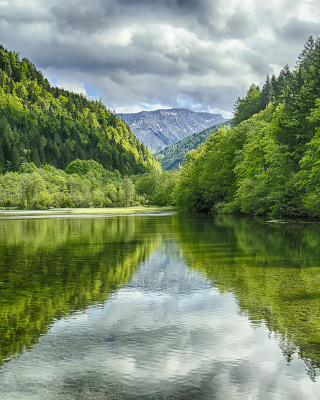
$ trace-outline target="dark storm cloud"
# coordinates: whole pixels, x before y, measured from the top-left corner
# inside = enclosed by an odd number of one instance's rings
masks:
[[[153,0],[91,0],[28,0],[0,0],[0,32],[3,43],[7,48],[20,51],[22,56],[27,56],[53,80],[71,90],[85,91],[84,86],[95,88],[109,107],[127,111],[141,107],[184,106],[205,109],[219,108],[230,112],[237,97],[244,95],[251,83],[263,84],[266,75],[278,71],[286,63],[293,65],[306,40],[311,35],[317,35],[320,30],[320,6],[314,1],[292,0],[261,2],[257,0]]]
[[[197,6],[195,2],[189,1],[159,1],[139,0],[135,1],[129,0],[95,0],[89,3],[82,0],[70,0],[57,6],[53,6],[51,10],[60,31],[81,30],[87,32],[91,32],[96,31],[102,28],[118,26],[120,24],[126,24],[134,21],[140,24],[151,19],[155,19],[159,22],[172,22],[177,19],[183,19],[185,23],[185,18],[189,16],[193,23],[197,20],[197,15],[202,14],[201,0]]]
[[[61,5],[51,7],[51,13],[54,18],[59,31],[62,33],[69,33],[75,31],[79,31],[87,33],[91,33],[95,32],[105,25],[108,19],[103,9],[101,9],[99,1],[93,1],[88,2],[74,1],[68,1]]]
[[[235,34],[239,37],[244,38],[254,30],[254,26],[253,22],[246,13],[242,11],[240,5],[231,13],[226,16],[221,10],[220,4],[224,3],[220,0],[213,1],[211,0],[156,0],[152,1],[146,0],[94,0],[90,3],[82,0],[69,0],[64,3],[52,7],[51,12],[56,21],[57,26],[60,32],[64,33],[72,31],[80,31],[90,33],[95,32],[107,27],[109,28],[134,22],[140,25],[153,20],[157,23],[163,23],[186,28],[191,30],[197,28],[198,33],[203,33],[201,35],[221,37],[225,35],[230,37]],[[219,26],[216,22],[225,19],[223,27]]]
[[[249,52],[244,52],[242,55],[242,62],[248,65],[256,76],[264,77],[268,74],[269,70],[269,66],[267,57],[264,56],[264,55],[257,52],[251,51],[247,51]]]
[[[310,35],[317,36],[320,34],[320,22],[318,23],[307,21],[302,21],[297,18],[292,18],[277,32],[279,37],[285,40],[290,42],[305,41]]]
[[[222,34],[231,37],[236,37],[239,39],[243,39],[252,33],[255,29],[255,24],[253,20],[245,13],[240,10],[236,10],[229,18],[226,22],[226,30]]]
[[[90,73],[111,76],[117,74],[119,70],[124,70],[131,75],[149,74],[165,76],[178,76],[181,72],[181,68],[169,58],[160,53],[155,52],[147,53],[142,49],[131,47],[127,48],[125,52],[116,46],[110,46],[102,52],[96,48],[92,48],[87,44],[82,44],[75,48],[74,43],[66,44],[62,47],[60,43],[51,43],[51,53],[45,53],[45,46],[42,47],[43,51],[40,57],[36,56],[39,62],[41,62],[42,68],[49,68],[54,65],[58,69],[67,69],[78,70],[85,73]]]

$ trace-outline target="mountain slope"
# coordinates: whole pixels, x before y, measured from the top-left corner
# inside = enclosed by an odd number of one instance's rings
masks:
[[[109,170],[117,169],[124,175],[139,173],[161,168],[147,148],[138,141],[129,128],[99,101],[89,101],[84,96],[51,86],[47,80],[26,57],[20,61],[18,53],[9,51],[0,45],[0,173],[8,171],[17,171],[23,162],[34,162],[37,166],[49,164],[64,170],[68,164],[76,159],[93,159]]]
[[[237,99],[234,110],[233,128],[220,130],[218,134],[210,136],[198,149],[189,153],[179,173],[179,178],[174,192],[178,207],[199,211],[203,210],[230,213],[242,213],[268,216],[277,219],[289,218],[294,219],[309,217],[320,218],[320,164],[319,160],[320,138],[320,38],[310,37],[298,57],[295,68],[292,72],[287,65],[280,71],[278,76],[267,77],[261,91],[257,85],[251,85],[245,97]]]
[[[190,150],[197,149],[208,137],[210,135],[216,132],[221,127],[229,125],[230,124],[229,120],[220,124],[215,125],[200,132],[198,132],[183,138],[177,142],[170,145],[159,151],[155,153],[155,157],[161,162],[162,169],[166,170],[170,170],[177,169],[183,163],[184,157]]]
[[[138,139],[142,143],[153,153],[160,150],[169,144],[174,143],[186,136],[226,121],[220,114],[214,114],[202,112],[196,112],[186,109],[175,108],[173,109],[162,109],[154,111],[143,111],[138,113],[126,114],[118,114],[117,116],[130,126],[134,134]]]

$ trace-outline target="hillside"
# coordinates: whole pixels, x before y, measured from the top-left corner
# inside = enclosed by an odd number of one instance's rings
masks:
[[[154,111],[143,111],[138,113],[128,114],[118,114],[117,116],[130,126],[134,134],[138,139],[142,143],[152,152],[154,153],[171,144],[176,142],[184,137],[225,121],[225,119],[219,114],[214,114],[202,112],[196,112],[186,109],[175,108],[173,109],[162,109]]]
[[[146,147],[137,140],[128,127],[99,101],[89,101],[82,95],[67,91],[56,87],[52,87],[41,71],[37,70],[33,63],[26,58],[20,60],[19,53],[9,51],[0,45],[0,173],[8,171],[17,171],[23,162],[33,162],[37,166],[49,164],[64,170],[68,164],[76,159],[92,159],[100,163],[108,170],[118,169],[122,175],[129,175],[159,169],[159,165]]]
[[[170,170],[177,169],[183,163],[185,155],[190,151],[196,149],[207,139],[209,135],[216,133],[218,129],[227,126],[231,122],[227,121],[220,124],[218,124],[204,130],[185,137],[179,140],[179,141],[168,146],[156,153],[155,152],[155,156],[161,163],[162,169],[166,170]]]
[[[182,168],[179,172],[179,179],[175,192],[175,198],[179,206],[195,210],[210,210],[227,213],[236,212],[282,218],[320,217],[320,164],[319,160],[320,138],[320,38],[310,37],[299,55],[295,69],[291,72],[287,65],[281,70],[278,76],[267,77],[261,90],[257,85],[252,84],[245,97],[237,100],[234,110],[233,129],[220,129],[216,135],[212,135],[194,151],[187,154]]]

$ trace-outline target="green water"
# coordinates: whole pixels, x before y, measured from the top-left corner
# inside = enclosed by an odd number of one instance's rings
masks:
[[[255,399],[319,399],[320,390],[320,267],[319,224],[271,224],[262,219],[221,215],[210,217],[185,213],[169,213],[161,215],[127,216],[74,216],[37,214],[0,219],[0,399]]]

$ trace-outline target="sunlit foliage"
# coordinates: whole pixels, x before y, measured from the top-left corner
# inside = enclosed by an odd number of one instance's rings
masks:
[[[0,45],[0,173],[18,171],[23,162],[33,162],[37,167],[48,164],[60,169],[65,169],[69,163],[77,159],[84,160],[92,159],[96,161],[108,170],[117,169],[123,175],[130,175],[160,169],[159,164],[144,145],[138,142],[128,126],[118,118],[99,101],[89,101],[82,95],[52,86],[39,70],[26,58],[20,59],[18,53],[9,51]]]
[[[296,69],[292,73],[287,65],[281,71],[278,77],[267,77],[262,91],[255,85],[251,86],[245,98],[237,100],[234,112],[233,127],[230,131],[222,129],[196,150],[188,154],[179,173],[178,184],[175,191],[175,199],[180,206],[194,210],[213,210],[221,212],[233,212],[237,211],[254,214],[266,214],[279,217],[320,216],[319,144],[320,108],[320,39],[310,37],[299,57]]]

